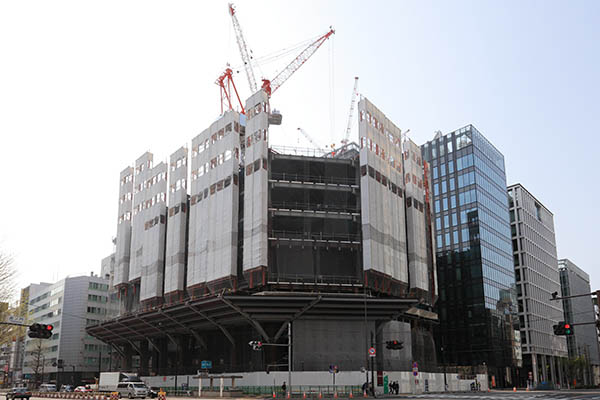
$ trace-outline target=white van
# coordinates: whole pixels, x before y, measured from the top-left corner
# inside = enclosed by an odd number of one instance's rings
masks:
[[[57,388],[55,384],[41,384],[39,388],[39,392],[56,392],[57,390]]]
[[[119,398],[126,397],[130,399],[139,397],[143,399],[148,395],[148,391],[146,385],[142,382],[122,382],[117,385],[117,390],[116,390],[119,394]]]

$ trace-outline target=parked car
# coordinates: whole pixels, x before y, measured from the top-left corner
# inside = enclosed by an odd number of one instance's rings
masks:
[[[148,390],[146,385],[142,382],[122,382],[117,385],[117,390],[120,398],[125,397],[130,399],[138,397],[144,399],[148,394]]]
[[[92,389],[87,386],[79,386],[74,389],[74,392],[92,392]]]
[[[66,384],[68,385],[62,385],[60,391],[63,392],[73,392],[73,387],[74,386]]]
[[[41,386],[40,384],[39,391],[42,392],[56,392],[57,390],[56,384],[42,384]]]
[[[23,387],[18,387],[20,388],[14,388],[10,390],[6,393],[6,400],[11,400],[19,398],[29,400],[32,394],[31,393],[28,389]]]

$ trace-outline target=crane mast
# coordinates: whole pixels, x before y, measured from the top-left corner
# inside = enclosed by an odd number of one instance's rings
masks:
[[[357,89],[358,83],[358,77],[355,77],[354,85],[352,93],[350,108],[348,120],[347,127],[344,138],[342,141],[342,144],[346,145],[349,141],[350,134],[351,132],[352,120],[356,99],[358,95]]]
[[[236,15],[235,14],[235,9],[233,3],[229,3],[228,6],[238,45],[242,60],[243,61],[248,81],[250,87],[251,93],[255,93],[257,90],[257,86],[255,77],[253,69],[252,70],[251,60],[243,34],[242,30]]]
[[[272,80],[263,79],[262,89],[264,89],[268,96],[270,96],[305,63],[328,38],[336,32],[331,27],[330,30],[310,44]]]

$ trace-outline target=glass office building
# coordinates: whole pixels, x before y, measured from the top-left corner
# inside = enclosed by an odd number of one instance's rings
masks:
[[[437,304],[440,322],[437,334],[437,344],[440,360],[446,364],[464,366],[485,366],[489,372],[491,383],[499,387],[510,386],[517,381],[517,367],[522,363],[517,315],[517,307],[506,184],[504,157],[474,126],[470,125],[442,136],[441,131],[433,139],[422,146],[422,157],[430,164],[435,222],[439,299]]]

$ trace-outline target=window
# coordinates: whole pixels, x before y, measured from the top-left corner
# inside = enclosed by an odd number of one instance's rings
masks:
[[[436,219],[436,230],[441,230],[441,219],[442,218],[438,217]]]
[[[439,184],[437,183],[433,185],[434,191],[434,195],[437,196],[439,195]]]
[[[445,211],[448,209],[448,198],[444,197],[442,200],[443,204],[443,206],[442,210]]]
[[[453,178],[449,179],[449,187],[450,191],[456,190],[455,189],[455,180],[456,179]]]
[[[361,168],[361,176],[366,176],[367,172],[367,167],[366,165],[362,165]]]
[[[440,202],[439,200],[435,200],[434,206],[435,210],[435,213],[439,213],[440,211]]]
[[[440,167],[440,176],[445,176],[446,174],[446,166],[445,164],[441,164]]]

